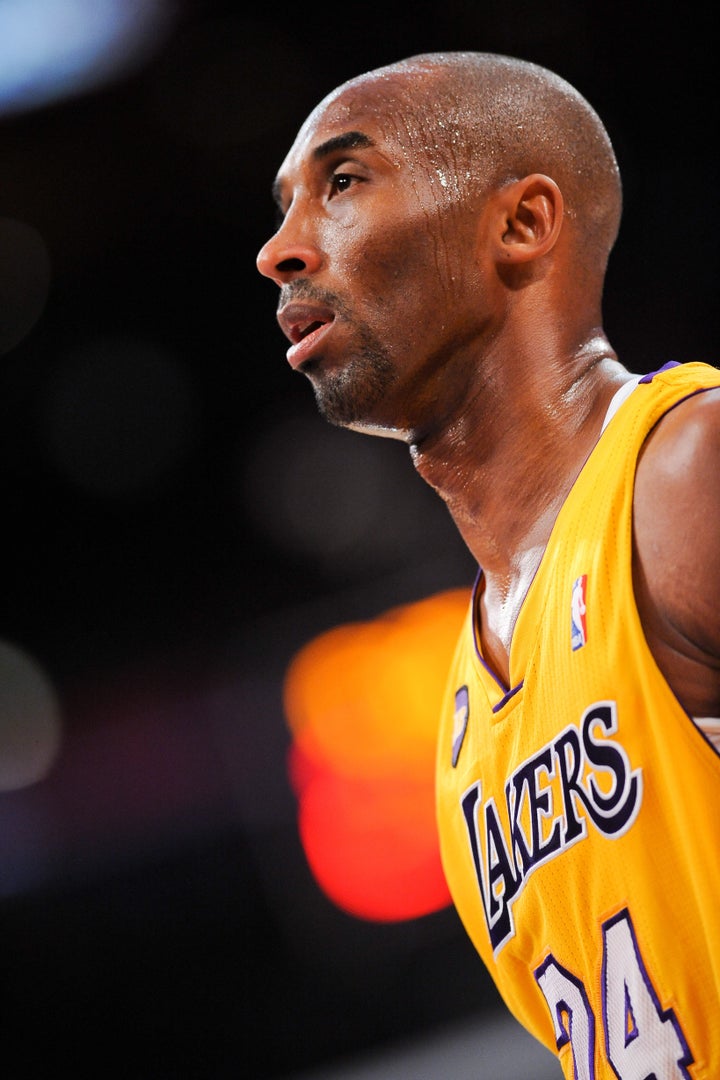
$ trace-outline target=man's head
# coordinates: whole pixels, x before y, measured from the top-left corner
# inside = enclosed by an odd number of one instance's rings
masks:
[[[456,410],[483,357],[491,353],[520,299],[532,296],[536,311],[560,303],[576,313],[581,289],[588,322],[597,324],[605,267],[620,224],[621,188],[615,157],[603,125],[585,100],[565,81],[536,65],[490,53],[439,53],[413,57],[352,79],[328,95],[305,121],[277,176],[276,191],[284,222],[258,255],[258,268],[281,287],[279,322],[293,343],[287,359],[311,378],[321,410],[330,421],[414,440]]]

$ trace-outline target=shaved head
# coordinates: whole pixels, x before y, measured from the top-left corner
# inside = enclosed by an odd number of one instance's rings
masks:
[[[466,439],[464,406],[472,400],[472,416],[498,397],[498,383],[550,378],[547,372],[584,367],[613,353],[602,329],[602,298],[608,259],[618,233],[622,201],[620,177],[611,142],[601,120],[582,95],[561,77],[533,63],[487,52],[439,52],[416,55],[358,75],[331,91],[306,118],[278,172],[274,188],[283,223],[258,255],[258,268],[280,286],[279,321],[291,343],[288,361],[309,376],[325,416],[337,423],[419,444],[454,416]]]
[[[622,204],[621,183],[616,158],[607,132],[597,113],[574,87],[551,71],[533,63],[495,54],[472,52],[439,52],[413,56],[351,79],[327,96],[320,109],[362,87],[365,94],[374,82],[378,91],[378,110],[390,123],[401,118],[408,128],[408,140],[416,154],[421,148],[445,185],[462,185],[465,198],[473,184],[480,193],[536,172],[548,175],[560,186],[565,202],[565,213],[576,228],[576,256],[587,269],[602,274],[618,233]]]

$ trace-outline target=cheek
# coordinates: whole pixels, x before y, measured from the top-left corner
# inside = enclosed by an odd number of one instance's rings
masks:
[[[393,321],[401,316],[403,333],[437,323],[439,309],[453,308],[462,305],[473,270],[472,257],[464,252],[456,237],[431,226],[425,216],[412,221],[385,225],[380,235],[377,230],[367,234],[357,231],[350,244],[346,244],[338,260],[348,290],[356,303],[373,316],[373,320]]]

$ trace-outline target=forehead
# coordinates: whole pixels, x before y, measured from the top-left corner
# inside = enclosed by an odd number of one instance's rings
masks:
[[[412,101],[408,93],[408,80],[396,74],[383,74],[373,73],[351,81],[328,95],[310,114],[303,124],[279,171],[279,176],[286,175],[312,158],[317,148],[349,132],[362,132],[379,148],[392,153],[393,148],[399,153],[407,139],[409,127],[417,123],[413,116]]]

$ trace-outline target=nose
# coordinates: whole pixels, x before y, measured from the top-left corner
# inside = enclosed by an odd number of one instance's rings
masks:
[[[316,271],[321,264],[321,254],[312,244],[294,239],[286,232],[287,218],[279,230],[267,241],[258,254],[256,262],[259,272],[280,286],[299,276],[306,276]]]

